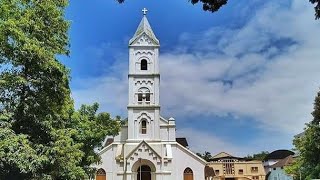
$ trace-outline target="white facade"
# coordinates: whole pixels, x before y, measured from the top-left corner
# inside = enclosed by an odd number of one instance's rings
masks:
[[[123,126],[119,135],[114,138],[114,142],[106,146],[99,152],[101,156],[101,164],[96,165],[97,170],[101,168],[106,172],[106,180],[184,180],[184,171],[188,168],[192,170],[193,174],[193,180],[204,180],[204,171],[206,162],[186,148],[176,142],[175,127],[175,120],[171,118],[167,120],[160,116],[160,103],[159,92],[160,80],[159,57],[159,41],[154,34],[144,12],[144,15],[133,37],[129,43],[129,71],[128,75],[129,81],[128,116],[128,121],[127,125]]]

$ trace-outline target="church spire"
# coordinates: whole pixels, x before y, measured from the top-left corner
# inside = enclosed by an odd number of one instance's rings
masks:
[[[143,13],[143,17],[133,37],[130,39],[129,44],[130,45],[132,45],[141,35],[145,33],[154,43],[154,45],[159,45],[159,41],[156,37],[147,19],[146,15],[148,11],[145,7],[142,11]]]

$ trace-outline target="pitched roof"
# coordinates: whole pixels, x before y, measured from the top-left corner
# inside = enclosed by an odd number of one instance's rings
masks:
[[[295,155],[293,154],[295,153],[289,150],[278,150],[274,151],[267,155],[265,159],[263,160],[266,161],[271,160],[271,159],[275,160],[279,159],[283,159],[291,155]]]
[[[207,161],[206,161],[194,153],[188,149],[182,146],[181,144],[177,143],[177,147],[186,152],[186,153],[190,153],[188,154],[194,157],[194,158],[204,165],[208,164],[207,163]]]
[[[294,159],[293,160],[293,155],[291,155],[287,157],[283,159],[282,159],[276,163],[271,166],[271,168],[282,167],[292,164]]]
[[[217,154],[212,157],[212,159],[216,159],[229,157],[233,157],[233,156],[225,152],[221,152]]]
[[[108,138],[105,143],[104,147],[105,147],[109,145],[114,142],[114,138]]]
[[[150,38],[151,38],[152,41],[154,41],[155,45],[159,45],[159,40],[158,40],[153,32],[153,31],[145,15],[144,15],[134,35],[130,40],[129,43],[129,45],[133,45],[131,44],[144,33]]]
[[[186,139],[187,138],[176,138],[176,142],[185,147],[188,147],[188,143]]]

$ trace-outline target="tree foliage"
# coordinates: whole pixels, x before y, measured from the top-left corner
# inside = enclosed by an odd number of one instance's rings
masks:
[[[211,153],[206,151],[202,154],[200,153],[196,153],[197,155],[208,162],[211,161],[212,157]]]
[[[252,159],[256,160],[263,161],[269,153],[268,151],[260,151],[262,152],[251,155],[248,155],[244,158]]]
[[[295,137],[294,141],[294,145],[299,154],[298,158],[293,165],[287,168],[287,173],[301,172],[303,179],[316,179],[320,177],[320,120],[320,93],[319,91],[315,99],[313,113],[312,111],[313,120],[307,124],[304,132],[302,136]]]
[[[92,172],[92,168],[90,168],[90,165],[100,162],[100,157],[95,150],[103,147],[103,141],[107,135],[113,136],[117,135],[120,130],[121,125],[121,121],[119,116],[117,116],[114,121],[111,117],[109,113],[104,112],[97,114],[98,107],[100,106],[96,103],[92,105],[82,105],[79,110],[73,113],[72,118],[74,128],[79,130],[75,136],[75,141],[82,144],[80,150],[85,153],[81,161],[80,166],[84,168],[87,174],[91,174],[89,173]]]
[[[320,0],[308,0],[313,4],[315,4],[315,8],[314,6],[315,12],[315,18],[318,19],[320,18]]]
[[[113,121],[107,113],[95,114],[98,107],[97,104],[90,106],[83,106],[80,110],[75,112],[70,94],[69,81],[69,70],[56,58],[60,55],[69,55],[69,41],[68,36],[69,22],[64,19],[65,8],[68,4],[68,0],[1,0],[0,5],[0,179],[81,179],[86,178],[91,163],[96,162],[100,159],[94,152],[94,148],[100,147],[104,136],[108,134],[115,134],[119,129],[119,125]]]
[[[192,5],[193,4],[202,3],[202,7],[204,11],[215,12],[219,10],[223,5],[227,4],[227,1],[229,0],[191,0]]]
[[[215,12],[219,10],[222,6],[227,4],[228,0],[188,0],[193,4],[202,3],[202,8],[204,11]],[[315,12],[315,18],[318,19],[320,18],[320,0],[308,0],[313,4],[315,4],[315,8],[314,6]],[[116,0],[120,3],[122,3],[126,0]]]

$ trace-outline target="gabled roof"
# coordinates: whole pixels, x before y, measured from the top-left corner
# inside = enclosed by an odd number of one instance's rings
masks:
[[[188,154],[194,157],[194,158],[204,165],[208,164],[207,163],[207,161],[206,161],[194,153],[188,149],[182,146],[181,144],[177,143],[177,147],[181,149],[182,150],[183,150],[188,153],[190,153]]]
[[[244,161],[252,161],[249,159],[244,158],[240,157],[237,157],[229,154],[225,152],[221,152],[211,157],[210,161],[215,161],[227,159],[231,159]]]
[[[139,150],[139,146],[140,148],[143,144],[146,145],[150,150],[151,148],[151,150],[157,157],[161,158],[161,157],[148,143],[143,140],[144,141],[142,141],[129,153],[126,157],[126,159],[130,157],[131,155],[137,151],[138,148]]]
[[[139,38],[142,34],[146,34],[154,43],[155,45],[159,45],[159,40],[158,40],[153,32],[153,31],[145,15],[144,15],[134,35],[130,40],[129,43],[129,45],[132,45],[135,40]]]
[[[212,159],[216,159],[229,157],[233,157],[233,156],[225,152],[221,152],[217,154],[212,157]]]
[[[287,157],[283,159],[282,159],[273,165],[272,164],[271,168],[282,167],[289,165],[293,163],[293,159],[294,160],[292,155],[291,155]]]

